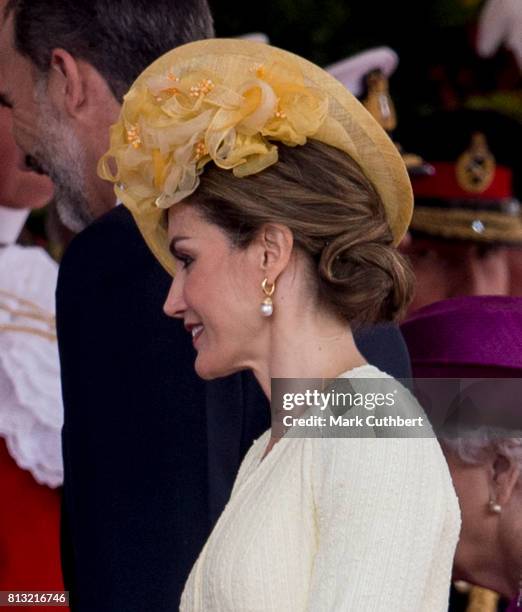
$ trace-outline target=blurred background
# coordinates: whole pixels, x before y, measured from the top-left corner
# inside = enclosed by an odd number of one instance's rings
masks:
[[[247,3],[242,5],[232,0],[210,1],[215,19],[216,30],[219,36],[236,36],[249,32],[261,31],[267,35],[271,43],[302,55],[320,65],[324,66],[371,47],[386,45],[395,50],[400,58],[399,66],[392,79],[392,91],[400,116],[400,124],[411,114],[426,115],[438,108],[452,108],[463,105],[477,107],[492,104],[522,118],[520,73],[513,54],[502,47],[491,59],[480,58],[475,51],[478,18],[485,2],[481,0],[402,0],[381,3],[343,0],[273,0],[266,2],[256,11]],[[506,99],[499,93],[518,90],[518,96]]]
[[[380,3],[343,0],[268,0],[257,6],[232,0],[211,1],[217,35],[223,37],[233,37],[252,32],[263,32],[271,43],[302,55],[324,67],[369,48],[385,45],[391,47],[399,56],[398,67],[390,78],[390,90],[399,122],[394,133],[397,140],[413,150],[419,147],[418,124],[437,111],[451,111],[461,109],[492,109],[522,124],[522,85],[521,70],[514,47],[518,43],[519,63],[522,52],[521,0],[430,0],[426,1],[404,0]],[[23,243],[43,245],[57,260],[71,235],[61,228],[51,207],[33,212],[22,237]],[[480,56],[477,50],[479,16],[487,8],[490,25],[488,57]],[[518,25],[509,11],[515,11],[518,3]],[[441,138],[450,138],[448,134],[441,134]],[[519,180],[520,171],[514,179]]]

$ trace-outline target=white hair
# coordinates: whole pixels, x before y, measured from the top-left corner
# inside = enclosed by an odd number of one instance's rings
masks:
[[[509,458],[517,464],[520,469],[522,475],[522,432],[498,428],[486,427],[482,427],[463,436],[455,437],[443,433],[439,438],[442,445],[452,452],[464,462],[470,464],[477,465],[483,462],[487,455],[493,452],[501,454]],[[522,479],[519,477],[519,485],[522,484]]]

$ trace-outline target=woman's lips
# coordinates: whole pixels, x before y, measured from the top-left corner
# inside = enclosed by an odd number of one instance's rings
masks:
[[[198,324],[200,325],[195,325],[191,327],[190,331],[192,336],[192,339],[195,346],[197,342],[197,341],[204,329],[204,325]]]

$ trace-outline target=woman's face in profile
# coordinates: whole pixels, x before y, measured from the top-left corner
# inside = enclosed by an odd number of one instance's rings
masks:
[[[169,209],[168,232],[171,251],[176,259],[176,274],[163,309],[167,315],[183,320],[187,333],[191,334],[197,354],[195,366],[197,374],[206,380],[227,375],[242,369],[253,367],[262,352],[262,331],[264,321],[260,313],[260,304],[263,298],[261,284],[263,279],[262,260],[262,250],[255,242],[243,250],[235,247],[219,227],[206,221],[194,206],[178,204]]]

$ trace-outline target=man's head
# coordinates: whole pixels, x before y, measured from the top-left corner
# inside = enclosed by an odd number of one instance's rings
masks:
[[[512,249],[509,253],[510,275],[510,295],[513,296],[522,297],[522,247],[517,249]]]
[[[463,110],[436,114],[412,125],[410,140],[418,143],[418,149],[431,164],[433,171],[432,175],[414,176],[412,181],[415,198],[415,209],[411,224],[409,240],[402,245],[411,259],[417,280],[416,294],[411,306],[412,310],[439,300],[464,295],[510,295],[510,249],[518,247],[522,244],[522,217],[520,164],[517,144],[521,131],[518,123],[496,112]]]
[[[114,205],[114,196],[110,185],[100,180],[96,174],[97,160],[108,147],[110,125],[116,120],[123,96],[134,80],[153,60],[174,47],[213,34],[212,21],[206,0],[155,0],[153,7],[146,0],[0,0],[0,79],[4,85],[0,94],[0,103],[12,107],[15,138],[28,157],[29,164],[49,174],[55,183],[57,206],[63,221],[73,230],[79,231]]]
[[[410,313],[424,306],[442,300],[464,295],[508,295],[510,291],[509,249],[503,246],[482,244],[471,241],[448,240],[412,234],[402,243],[402,251],[410,259],[415,275],[416,285],[414,298],[410,306]]]

